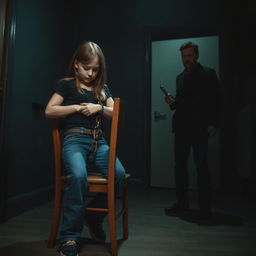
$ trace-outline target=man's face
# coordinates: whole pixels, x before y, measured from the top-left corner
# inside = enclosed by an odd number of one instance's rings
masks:
[[[189,70],[193,68],[196,65],[197,61],[197,56],[195,52],[193,47],[191,47],[183,49],[181,53],[182,57],[182,61],[185,68]]]

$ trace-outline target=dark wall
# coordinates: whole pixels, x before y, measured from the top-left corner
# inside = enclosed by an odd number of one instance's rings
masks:
[[[13,18],[13,25],[16,25],[15,32],[15,40],[11,52],[10,66],[8,72],[6,117],[6,153],[7,157],[6,161],[7,175],[7,205],[8,203],[7,215],[11,216],[27,208],[46,200],[49,196],[53,182],[53,169],[51,140],[50,127],[50,122],[44,118],[44,107],[48,100],[57,80],[63,75],[66,68],[67,60],[70,56],[70,47],[73,41],[74,25],[73,6],[66,1],[51,1],[15,0],[13,4],[14,13]]]
[[[219,12],[220,20],[221,44],[222,42],[221,53],[221,67],[223,95],[222,137],[222,158],[221,171],[222,177],[221,181],[223,190],[227,191],[241,189],[241,180],[245,177],[251,180],[255,179],[256,174],[255,165],[255,146],[256,144],[255,137],[252,131],[255,124],[256,116],[254,111],[255,107],[256,91],[254,86],[256,78],[255,72],[251,71],[256,69],[256,63],[253,61],[256,57],[255,51],[252,51],[251,45],[255,45],[256,41],[252,35],[253,28],[256,24],[256,5],[251,1],[234,1],[231,5],[223,1]],[[239,140],[246,141],[246,136],[250,142],[241,144]],[[249,153],[251,163],[244,162],[247,158]],[[239,179],[238,183],[233,180]],[[250,113],[247,114],[247,108]],[[248,114],[249,118],[245,117]]]

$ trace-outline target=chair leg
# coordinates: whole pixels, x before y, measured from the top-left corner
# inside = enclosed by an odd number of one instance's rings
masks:
[[[124,211],[122,218],[123,226],[123,239],[128,239],[128,181],[125,182],[124,191],[124,195],[122,200],[122,204]]]
[[[117,256],[117,245],[116,228],[115,212],[112,208],[112,210],[109,210],[108,217],[109,229],[110,237],[111,253],[112,256]]]
[[[50,234],[48,240],[47,247],[49,248],[53,248],[56,242],[56,238],[59,225],[60,216],[61,208],[61,198],[62,200],[61,191],[61,187],[60,189],[57,185],[55,189],[55,194],[53,210],[52,215],[52,221]]]

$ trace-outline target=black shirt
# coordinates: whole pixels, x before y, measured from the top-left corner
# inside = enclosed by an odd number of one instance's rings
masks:
[[[200,114],[200,93],[198,90],[198,79],[197,75],[198,75],[196,71],[193,72],[189,74],[187,73],[184,74],[183,88],[180,92],[178,106],[176,109],[176,118],[177,126],[178,124],[180,130],[192,131],[194,132],[198,127],[202,127],[203,123]]]
[[[62,105],[65,106],[76,104],[85,103],[92,103],[97,104],[99,103],[95,96],[95,94],[93,91],[89,91],[85,89],[82,89],[82,93],[78,92],[76,87],[75,80],[61,80],[58,84],[57,88],[55,90],[56,93],[60,95],[64,98]],[[75,113],[65,116],[62,120],[62,129],[66,130],[67,129],[77,127],[84,127],[88,129],[93,129],[96,124],[96,117],[100,114],[98,113],[94,114],[90,116],[87,116],[80,113]],[[106,101],[109,97],[113,97],[112,96],[107,86],[108,85],[104,85],[104,89],[106,96],[106,100],[102,104],[106,106]],[[101,129],[103,129],[101,121]]]
[[[218,79],[215,70],[207,68],[202,66],[198,62],[198,65],[194,68],[190,74],[185,71],[177,77],[177,83],[175,105],[176,110],[173,118],[173,128],[174,132],[200,132],[208,128],[206,126],[212,125],[218,127],[220,111],[220,89]]]

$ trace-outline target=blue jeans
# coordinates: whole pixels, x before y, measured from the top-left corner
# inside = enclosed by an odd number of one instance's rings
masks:
[[[84,220],[84,210],[86,206],[87,178],[88,166],[88,161],[92,163],[97,171],[101,173],[103,177],[106,177],[108,172],[108,163],[109,147],[103,137],[98,137],[98,147],[96,152],[92,153],[91,151],[93,139],[91,135],[76,133],[69,133],[64,136],[63,140],[62,155],[65,173],[67,180],[64,190],[62,205],[62,220],[60,230],[60,241],[74,240],[78,241],[82,231]],[[121,191],[125,175],[125,170],[118,158],[116,160],[115,180],[116,184],[116,193],[120,193]],[[105,193],[99,193],[87,206],[92,207],[107,207],[107,198]],[[102,221],[106,214],[101,212],[93,212],[96,221]]]

